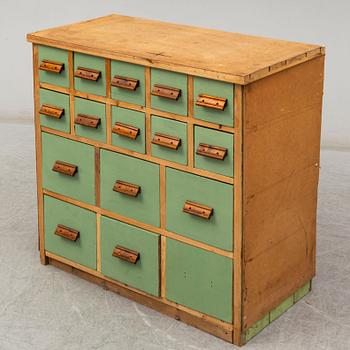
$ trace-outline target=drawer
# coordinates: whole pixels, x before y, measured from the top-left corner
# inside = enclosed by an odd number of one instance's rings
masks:
[[[105,104],[81,98],[75,97],[74,100],[75,127],[76,135],[80,136],[101,142],[106,142],[106,127]]]
[[[123,108],[112,106],[112,124],[111,128],[112,132],[112,144],[119,147],[131,150],[132,151],[144,154],[145,152],[145,117],[144,113]]]
[[[103,216],[101,218],[101,272],[106,276],[143,291],[150,294],[157,296],[159,295],[159,235],[144,230]]]
[[[100,157],[101,162],[100,173],[101,186],[100,190],[101,194],[101,207],[108,210],[155,226],[159,226],[159,214],[160,210],[159,195],[159,165],[106,150],[101,150]],[[121,189],[117,186],[121,181]]]
[[[233,145],[233,134],[226,133],[224,132],[196,126],[195,129],[195,136],[194,140],[195,144],[195,155],[194,159],[195,163],[195,167],[209,171],[232,177],[234,170],[234,162],[233,158],[234,154]]]
[[[196,77],[194,79],[194,116],[195,118],[218,124],[230,126],[234,126],[234,121],[233,117],[234,113],[234,85],[229,83],[204,78]],[[224,110],[213,108],[213,105],[217,106],[216,103],[220,104],[225,102]],[[227,101],[220,101],[216,98],[225,99]],[[197,103],[205,104],[203,105],[197,105]],[[208,101],[207,96],[211,97]]]
[[[69,88],[69,75],[68,56],[68,52],[64,50],[51,47],[43,46],[39,46],[38,50],[39,70],[39,81],[41,82],[50,84],[67,88]]]
[[[187,124],[177,121],[155,116],[152,116],[151,120],[152,140],[152,149],[151,147],[152,156],[187,165]]]
[[[80,53],[74,53],[74,71],[75,79],[74,77],[75,90],[83,92],[102,96],[106,96],[106,83],[105,66],[105,62],[104,58],[98,57],[93,56]]]
[[[222,320],[226,322],[232,322],[232,260],[226,257],[167,238],[166,241],[166,298],[177,303],[191,308]]]
[[[70,131],[70,112],[69,95],[64,94],[44,89],[40,89],[39,93],[40,105],[40,124],[46,127],[69,133]]]
[[[233,186],[196,175],[183,172],[176,169],[166,168],[166,226],[167,230],[171,231],[190,238],[228,251],[232,251],[233,245]],[[185,203],[191,213],[184,211]],[[200,214],[204,211],[204,217],[195,214]]]
[[[94,147],[92,146],[47,133],[42,133],[42,174],[43,188],[91,204],[95,204],[95,176]],[[52,170],[57,162],[63,162],[71,165],[66,172],[67,167],[59,167],[64,170],[61,172]],[[69,169],[74,169],[72,166],[76,166],[76,171],[73,176]]]
[[[44,196],[44,221],[45,243],[45,250],[68,259],[92,269],[96,269],[96,214],[88,210],[79,207],[53,198],[48,196]]]
[[[125,62],[111,60],[111,97],[116,100],[136,104],[141,106],[145,106],[145,70],[143,66],[138,65]]]
[[[162,111],[170,112],[175,114],[187,116],[187,75],[182,74],[159,69],[151,69],[151,104],[152,108],[158,109]],[[158,93],[157,85],[160,85],[160,90]],[[175,100],[173,96],[177,96],[178,93],[178,98]],[[175,90],[169,89],[169,87],[175,89]],[[154,95],[155,94],[163,95],[162,96]]]

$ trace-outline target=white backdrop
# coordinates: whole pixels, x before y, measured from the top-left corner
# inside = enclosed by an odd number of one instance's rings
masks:
[[[214,1],[202,0],[127,0],[123,1],[111,0],[0,0],[0,61],[1,65],[0,76],[0,121],[32,122],[32,98],[31,49],[30,44],[26,43],[25,34],[31,32],[113,13],[142,17],[243,33],[325,45],[327,54],[322,139],[322,146],[334,148],[350,148],[350,118],[348,105],[350,100],[350,74],[348,69],[350,60],[350,22],[348,17],[350,12],[350,1],[335,0],[331,1],[325,0],[244,0],[218,0]]]

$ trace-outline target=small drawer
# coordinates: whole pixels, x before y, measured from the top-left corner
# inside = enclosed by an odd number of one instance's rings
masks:
[[[190,238],[231,252],[233,248],[233,186],[192,174],[187,173],[167,167],[166,172],[166,226],[167,230],[171,231]]]
[[[232,271],[233,265],[231,259],[214,253],[167,238],[166,241],[166,298],[177,303],[230,323],[232,322]]]
[[[152,138],[151,140],[152,144],[152,156],[187,165],[187,124],[181,122],[155,116],[152,116],[151,120]]]
[[[112,132],[112,144],[119,147],[131,150],[132,151],[144,154],[145,152],[145,117],[144,113],[123,108],[112,106],[112,124],[111,128]]]
[[[39,95],[40,103],[40,124],[46,127],[69,133],[70,131],[70,112],[69,95],[64,94],[44,89],[40,89]]]
[[[112,99],[139,105],[144,107],[145,103],[145,70],[143,66],[133,64],[125,62],[111,60],[111,95]]]
[[[106,127],[105,104],[81,98],[75,97],[74,99],[75,129],[76,135],[80,136],[101,142],[106,142]]]
[[[159,295],[159,235],[147,231],[121,222],[113,219],[102,216],[101,219],[101,272],[106,276],[143,291],[150,294],[157,296]]]
[[[160,69],[151,69],[151,104],[152,108],[180,115],[187,116],[187,75]]]
[[[96,214],[90,211],[62,201],[53,198],[48,196],[44,196],[44,221],[45,243],[45,250],[68,259],[92,269],[96,269]]]
[[[74,78],[75,90],[95,95],[106,96],[106,86],[105,63],[105,58],[97,57],[80,53],[74,53]]]
[[[43,46],[39,46],[38,51],[39,77],[39,81],[41,82],[50,84],[67,88],[69,88],[69,76],[68,57],[68,53],[67,51],[51,47]]]
[[[222,125],[230,126],[234,126],[234,85],[229,83],[197,77],[194,77],[194,116],[195,118]]]
[[[43,188],[90,204],[95,204],[95,176],[94,147],[92,146],[47,133],[42,133],[42,174]]]
[[[106,150],[101,150],[100,157],[100,174],[101,186],[100,190],[101,194],[101,207],[108,210],[155,226],[159,226],[159,215],[160,209],[159,196],[159,165]]]
[[[195,167],[201,169],[232,177],[234,172],[233,147],[233,141],[234,135],[220,131],[210,129],[196,126],[195,129],[194,147],[195,157]]]

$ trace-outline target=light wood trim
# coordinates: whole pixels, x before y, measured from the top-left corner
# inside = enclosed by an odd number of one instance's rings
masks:
[[[161,165],[160,168],[160,226],[165,229],[166,225],[166,169],[164,165]]]
[[[160,166],[160,225],[163,230],[167,229],[166,228],[166,170],[165,166]],[[163,236],[161,236],[160,241],[160,293],[162,298],[165,298],[166,282],[166,273],[165,269],[166,259],[166,238]]]
[[[45,189],[43,189],[43,193],[52,197],[66,202],[100,214],[126,223],[149,231],[155,233],[165,236],[190,245],[227,257],[234,260],[234,253],[229,251],[224,250],[206,244],[166,230],[162,228],[153,226],[139,221],[131,218],[126,217],[121,215],[98,207],[90,204],[85,203]]]
[[[234,325],[233,338],[235,344],[241,344],[242,320],[242,278],[242,236],[243,232],[242,223],[242,166],[242,136],[243,112],[243,99],[242,86],[236,84],[234,91],[234,120],[236,131],[234,139],[234,174],[235,178],[234,195],[234,206],[233,239],[234,245],[233,249],[235,258],[233,262],[233,324]]]
[[[188,166],[193,168],[194,164],[194,128],[193,109],[194,96],[193,85],[193,76],[188,76],[187,84],[188,104],[187,136],[188,159]]]
[[[74,88],[74,59],[73,52],[69,50],[68,55],[68,64],[69,84],[69,89],[65,89],[65,93],[69,93],[70,94],[69,98],[70,114],[70,131],[71,135],[75,135],[75,126],[74,119],[75,121],[74,98],[74,92],[73,94]]]
[[[226,176],[214,173],[204,170],[195,168],[191,168],[185,165],[154,157],[150,155],[138,153],[133,151],[121,148],[113,145],[109,145],[93,140],[79,136],[75,135],[75,136],[56,130],[41,126],[41,131],[53,134],[70,139],[88,144],[104,149],[111,150],[123,154],[132,156],[136,158],[146,160],[158,164],[184,171],[194,174],[226,183],[230,184],[234,184],[234,179]]]
[[[166,297],[166,238],[165,236],[161,236],[160,241],[161,248],[160,250],[161,254],[160,275],[160,294],[162,299],[165,299]]]
[[[100,272],[101,272],[101,215],[100,213],[96,213],[96,261],[97,271]]]
[[[105,105],[106,121],[106,143],[109,145],[111,145],[112,141],[112,106],[108,104]]]
[[[95,158],[95,202],[97,207],[101,206],[100,205],[100,149],[97,147],[96,146],[94,150]]]
[[[145,135],[146,149],[146,153],[147,155],[151,155],[151,142],[152,138],[151,131],[151,82],[151,72],[150,68],[146,67],[145,68],[145,89],[146,93],[145,100],[145,105],[146,111],[145,116],[146,130]]]
[[[105,60],[105,70],[106,78],[105,76],[106,84],[106,98],[110,98],[111,96],[111,60],[107,58]]]

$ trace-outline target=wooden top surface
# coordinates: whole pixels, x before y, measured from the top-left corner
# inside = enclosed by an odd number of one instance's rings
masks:
[[[161,68],[241,84],[246,84],[284,69],[324,54],[324,48],[320,46],[272,39],[194,27],[113,14],[109,16],[28,34],[27,38],[30,42],[47,45],[109,58],[141,64],[148,66]]]

